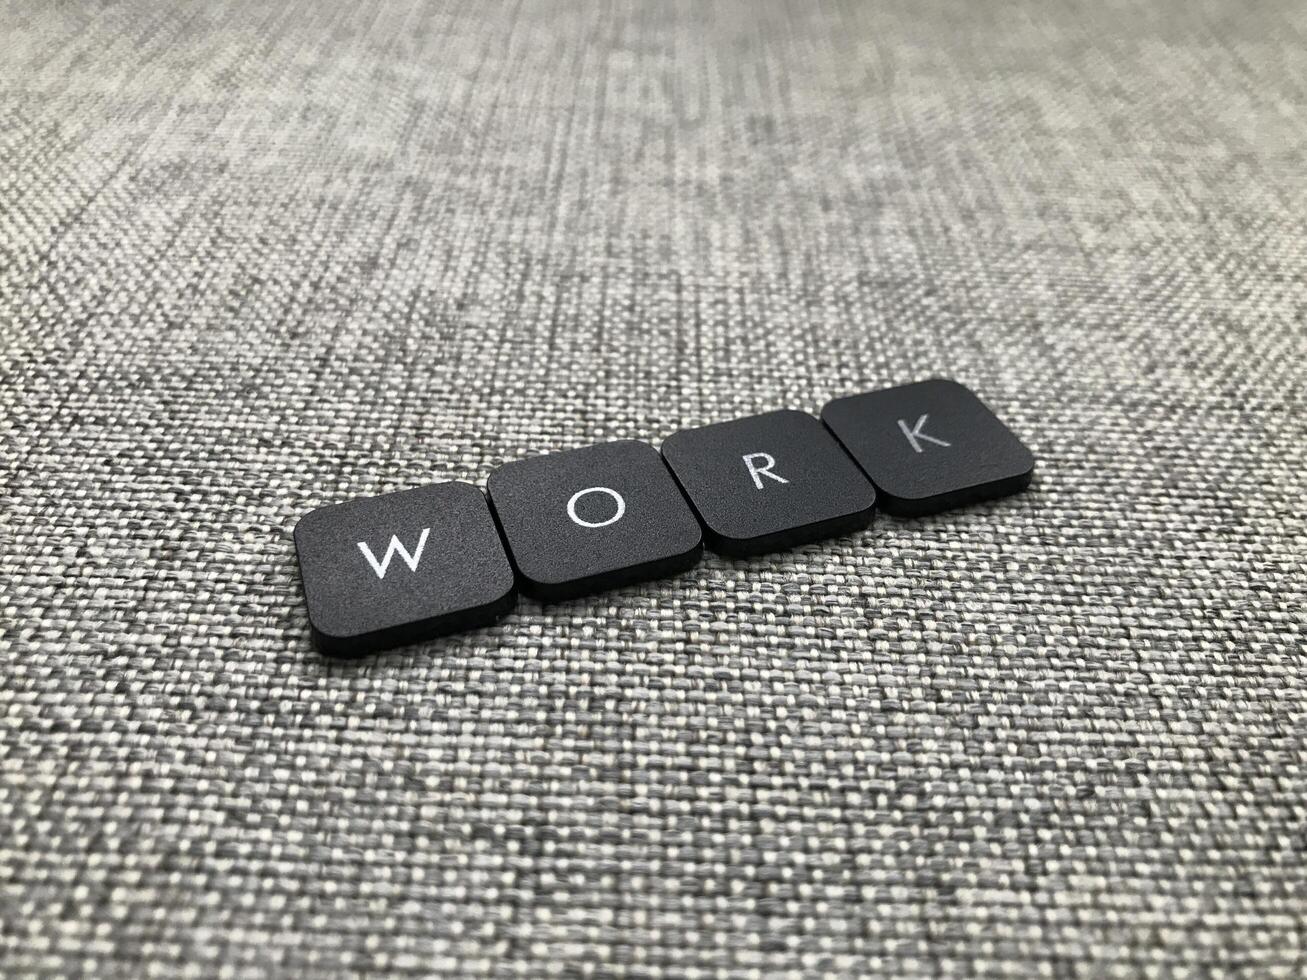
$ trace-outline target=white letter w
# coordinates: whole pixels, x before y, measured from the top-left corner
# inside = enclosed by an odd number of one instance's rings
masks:
[[[415,552],[411,554],[394,534],[383,558],[379,563],[366,542],[358,542],[358,547],[373,568],[380,580],[384,578],[393,555],[397,552],[412,571],[416,572],[429,532],[429,528],[423,528]]]

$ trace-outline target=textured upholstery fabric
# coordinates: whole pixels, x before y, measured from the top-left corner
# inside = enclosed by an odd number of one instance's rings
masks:
[[[1307,968],[1307,710],[1305,490],[1307,423],[1307,6],[1286,2],[423,4],[412,0],[221,4],[10,1],[0,14],[0,644],[0,974],[5,977],[386,976],[1303,976]],[[337,667],[311,652],[290,534],[296,518],[320,504],[451,478],[480,482],[502,460],[614,438],[659,439],[681,428],[936,375],[970,384],[1038,455],[1035,485],[1025,495],[747,562],[710,557],[684,577],[551,607],[528,601],[498,627]]]

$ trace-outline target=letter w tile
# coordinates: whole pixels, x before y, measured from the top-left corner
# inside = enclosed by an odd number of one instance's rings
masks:
[[[396,535],[392,535],[390,542],[383,559],[379,563],[366,542],[358,542],[358,547],[380,579],[384,579],[393,555],[398,553],[412,572],[416,571],[429,534],[429,528],[423,528],[415,550],[411,554],[400,541]]]

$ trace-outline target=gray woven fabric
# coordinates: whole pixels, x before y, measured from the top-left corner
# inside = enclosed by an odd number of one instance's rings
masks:
[[[1307,7],[1286,2],[513,5],[389,3],[101,4],[13,0],[0,15],[0,623],[0,976],[349,976],[1303,976],[1307,968],[1307,546],[1307,272]],[[970,384],[1039,456],[1035,485],[1025,495],[748,562],[711,557],[681,578],[546,608],[527,600],[500,627],[334,667],[310,651],[290,532],[298,517],[320,504],[451,478],[478,481],[505,459],[790,407],[816,410],[830,397],[935,375]]]

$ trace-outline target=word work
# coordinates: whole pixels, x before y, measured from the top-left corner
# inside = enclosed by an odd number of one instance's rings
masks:
[[[1018,492],[1030,484],[1035,462],[1029,450],[969,389],[951,380],[937,379],[832,400],[819,418],[797,410],[781,410],[680,431],[663,440],[660,451],[641,441],[618,441],[507,462],[489,474],[485,493],[467,482],[440,483],[319,508],[299,520],[294,533],[312,640],[328,656],[354,656],[493,623],[513,609],[519,591],[542,601],[558,601],[686,571],[699,562],[705,546],[725,556],[750,557],[868,528],[877,508],[896,516],[924,515]]]

